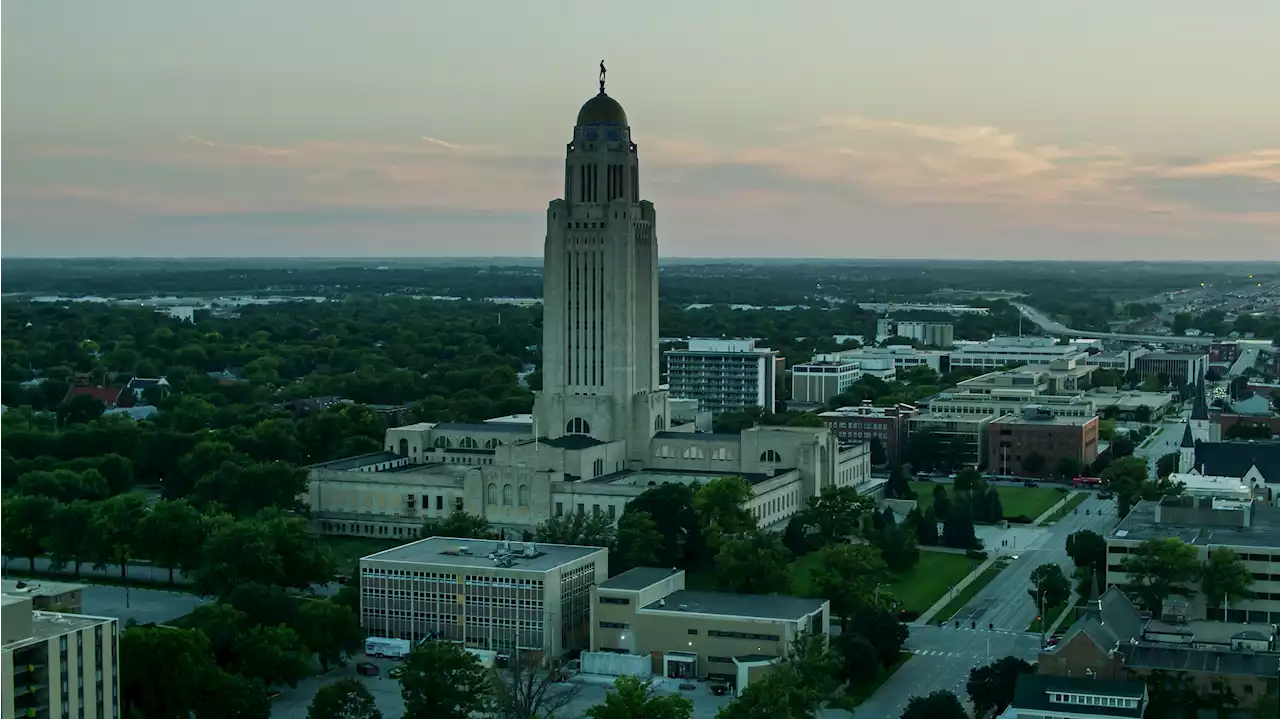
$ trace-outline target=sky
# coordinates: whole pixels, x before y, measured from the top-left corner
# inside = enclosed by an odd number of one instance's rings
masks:
[[[578,107],[595,93],[599,61],[607,63],[609,93],[625,106],[641,158],[641,196],[655,202],[660,255],[680,257],[979,258],[1004,259],[1280,259],[1280,1],[1234,0],[1227,9],[1201,0],[1058,1],[1040,0],[804,0],[751,4],[730,0],[650,0],[644,3],[400,0],[220,0],[216,2],[40,0],[3,3],[3,221],[0,254],[18,256],[532,256],[541,254],[547,203],[561,192],[564,154]]]

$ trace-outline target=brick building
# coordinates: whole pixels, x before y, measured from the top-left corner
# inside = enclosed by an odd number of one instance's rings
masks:
[[[998,475],[1031,476],[1057,476],[1065,460],[1072,460],[1077,468],[1087,467],[1096,460],[1098,452],[1098,417],[1054,417],[1041,408],[1029,407],[1020,415],[1006,415],[988,424],[987,467]],[[1037,456],[1043,460],[1038,467],[1029,465],[1028,459]]]
[[[886,461],[891,464],[900,463],[907,442],[909,419],[919,414],[919,409],[912,405],[900,404],[889,407],[873,407],[869,401],[860,406],[851,406],[818,414],[823,422],[837,437],[841,445],[849,445],[878,440],[884,450]]]

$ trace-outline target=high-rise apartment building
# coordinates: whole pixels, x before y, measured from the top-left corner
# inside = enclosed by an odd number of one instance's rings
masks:
[[[2,596],[2,663],[3,684],[0,689],[0,718],[31,717],[37,719],[118,719],[120,715],[118,659],[118,623],[115,619],[74,614],[33,610],[32,596]]]
[[[759,407],[771,412],[775,409],[777,378],[783,368],[783,357],[775,350],[757,346],[754,340],[691,339],[686,349],[670,350],[666,352],[669,392],[670,397],[697,398],[701,410],[716,413]]]
[[[832,360],[817,360],[792,366],[790,370],[792,383],[791,402],[804,405],[822,405],[838,395],[844,393],[863,375],[858,362],[846,359],[834,359]]]

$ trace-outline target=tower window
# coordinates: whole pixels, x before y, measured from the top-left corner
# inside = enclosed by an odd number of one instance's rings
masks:
[[[768,463],[779,463],[783,460],[777,450],[769,449],[760,454],[760,461]]]
[[[565,433],[570,434],[586,435],[591,433],[590,425],[583,418],[574,418],[567,423]]]

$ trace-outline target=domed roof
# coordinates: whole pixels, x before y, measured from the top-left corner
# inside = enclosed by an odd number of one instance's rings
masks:
[[[579,111],[576,124],[580,126],[598,124],[614,124],[627,125],[627,118],[624,109],[617,101],[605,94],[602,90],[599,94],[588,100]]]

